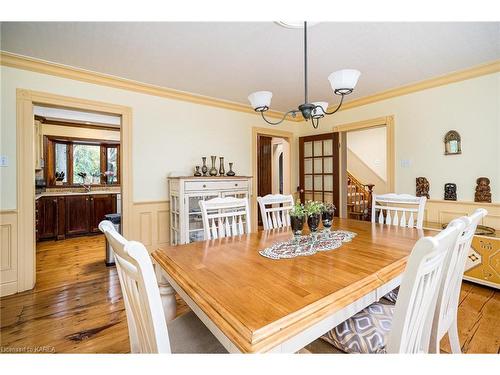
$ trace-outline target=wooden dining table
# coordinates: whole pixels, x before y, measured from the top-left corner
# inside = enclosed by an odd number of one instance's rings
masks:
[[[332,230],[345,230],[357,233],[356,237],[335,249],[289,259],[272,259],[261,256],[258,252],[278,242],[288,240],[293,236],[289,229],[262,231],[241,236],[160,248],[152,253],[156,268],[161,296],[167,320],[175,318],[176,292],[180,296],[230,353],[284,352],[289,353],[296,352],[328,331],[374,302],[400,284],[409,254],[418,239],[426,235],[434,235],[431,231],[345,219],[335,218]]]

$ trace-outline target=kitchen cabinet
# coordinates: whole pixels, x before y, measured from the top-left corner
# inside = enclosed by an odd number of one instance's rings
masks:
[[[98,195],[94,195],[90,197],[90,233],[96,233],[100,232],[98,226],[101,221],[104,220],[104,216],[111,213],[116,213],[116,195],[112,194],[102,194]]]
[[[36,217],[37,227],[36,229],[37,239],[44,239],[55,238],[58,233],[58,218],[59,214],[58,207],[58,201],[57,197],[42,197],[37,201],[36,208]]]
[[[98,226],[106,214],[116,213],[116,194],[83,194],[79,195],[68,195],[40,197],[36,202],[36,240],[55,239],[63,239],[67,237],[92,234],[100,232]]]

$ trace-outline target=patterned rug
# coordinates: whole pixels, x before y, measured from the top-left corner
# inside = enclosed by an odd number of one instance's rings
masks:
[[[300,236],[296,238],[292,238],[288,241],[276,243],[266,249],[259,251],[260,255],[272,259],[288,259],[300,256],[306,256],[313,255],[321,251],[327,251],[339,248],[343,243],[351,241],[357,234],[353,232],[341,230],[335,230],[333,231],[327,231],[319,232],[314,235],[312,234],[304,236]]]

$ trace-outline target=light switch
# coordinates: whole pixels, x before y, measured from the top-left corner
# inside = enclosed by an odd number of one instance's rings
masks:
[[[401,168],[409,168],[411,165],[411,160],[407,159],[402,159],[401,158],[400,163]]]
[[[0,167],[7,167],[8,165],[8,157],[5,155],[1,155],[0,158]]]

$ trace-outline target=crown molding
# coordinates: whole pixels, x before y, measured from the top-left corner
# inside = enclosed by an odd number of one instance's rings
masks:
[[[368,96],[357,99],[344,103],[340,109],[340,111],[350,109],[388,99],[428,89],[453,83],[481,76],[495,73],[500,71],[500,60],[494,61],[463,70],[454,72],[422,81],[384,91]],[[329,107],[329,111],[335,108]]]
[[[76,80],[89,83],[137,92],[145,94],[204,105],[258,115],[249,105],[224,100],[211,97],[194,94],[187,92],[171,89],[114,76],[95,72],[42,60],[33,58],[4,51],[0,51],[0,65],[45,74]],[[281,119],[285,113],[271,110],[266,112],[266,116]],[[301,121],[301,117],[293,118],[289,115],[287,120],[296,122]]]

